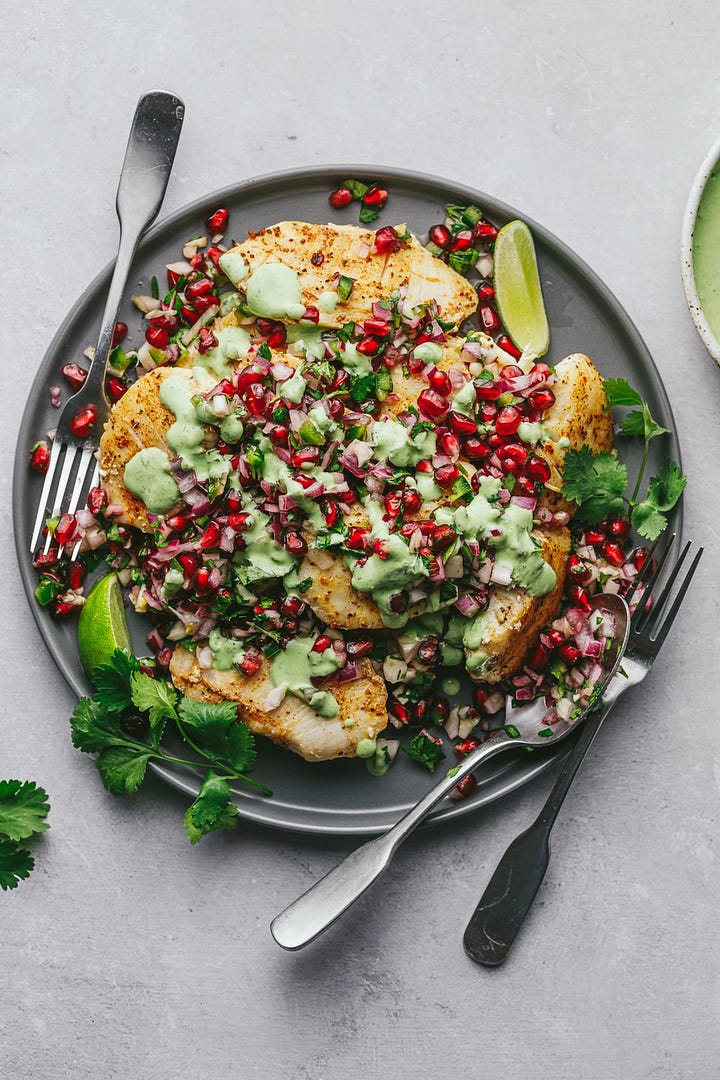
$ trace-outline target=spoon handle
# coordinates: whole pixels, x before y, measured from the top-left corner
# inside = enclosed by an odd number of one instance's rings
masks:
[[[500,965],[509,952],[542,883],[550,859],[550,833],[566,795],[583,760],[602,724],[616,701],[614,697],[584,721],[576,742],[555,782],[552,790],[534,823],[515,838],[504,853],[465,930],[463,941],[466,954],[478,963],[490,966]]]
[[[398,847],[429,813],[436,804],[454,788],[463,776],[477,768],[482,761],[506,749],[524,745],[500,730],[464,759],[452,776],[445,776],[398,822],[384,834],[364,844],[349,855],[276,917],[271,924],[271,933],[277,943],[283,948],[294,951],[306,946],[332,925],[374,882],[386,869]]]

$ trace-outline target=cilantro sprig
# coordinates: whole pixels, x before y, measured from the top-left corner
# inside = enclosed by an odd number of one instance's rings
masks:
[[[627,496],[628,480],[627,467],[610,451],[593,452],[587,445],[578,450],[570,450],[566,455],[563,470],[563,494],[578,504],[578,520],[590,525],[598,524],[604,517],[616,517],[629,513],[632,525],[640,535],[654,541],[667,526],[667,514],[677,504],[688,482],[678,464],[669,458],[664,461],[657,475],[650,478],[644,497],[640,497],[652,439],[668,433],[668,429],[661,426],[653,419],[647,402],[624,378],[604,380],[604,386],[609,408],[616,406],[629,408],[619,427],[619,435],[643,437],[644,442],[643,457],[631,495]]]
[[[20,845],[20,841],[24,841],[47,830],[49,826],[45,819],[50,809],[47,794],[44,789],[31,782],[22,782],[18,780],[0,781],[0,886],[4,891],[16,888],[20,881],[26,879],[34,867],[34,860],[29,850]]]
[[[136,657],[116,648],[109,662],[94,669],[92,678],[96,691],[93,697],[80,699],[70,720],[73,745],[82,751],[97,754],[96,763],[103,785],[113,794],[121,795],[136,792],[145,778],[150,760],[205,768],[204,778],[199,794],[185,815],[185,827],[192,844],[211,831],[236,828],[238,811],[232,801],[231,780],[247,783],[266,795],[272,794],[269,789],[247,775],[255,761],[255,740],[247,725],[238,719],[236,706],[230,702],[214,703],[198,702],[182,695],[170,684],[143,673]],[[179,757],[162,744],[168,731],[174,731],[196,755],[194,759]]]

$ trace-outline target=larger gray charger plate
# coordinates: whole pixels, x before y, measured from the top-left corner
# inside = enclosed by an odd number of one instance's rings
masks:
[[[352,165],[294,170],[248,180],[197,201],[154,227],[140,246],[121,316],[130,326],[130,343],[142,341],[142,319],[129,301],[130,293],[147,290],[153,273],[164,283],[164,264],[178,260],[184,241],[203,230],[206,215],[220,205],[231,211],[229,236],[242,240],[248,232],[285,219],[357,223],[357,203],[340,212],[330,209],[327,194],[345,178],[354,176],[388,185],[391,197],[376,226],[405,222],[421,239],[432,224],[442,220],[447,203],[476,203],[498,225],[521,216],[533,230],[551,333],[550,364],[573,352],[587,352],[605,376],[626,376],[646,398],[657,421],[675,432],[670,404],[649,351],[626,312],[605,285],[570,249],[526,216],[490,196],[442,179],[388,168]],[[386,777],[372,778],[360,760],[309,764],[263,740],[254,775],[274,789],[273,798],[263,798],[240,788],[235,792],[242,817],[284,829],[325,834],[369,834],[387,829],[435,782],[432,776],[401,754]],[[77,654],[75,621],[54,621],[33,599],[36,576],[27,546],[42,479],[29,473],[26,457],[29,445],[55,425],[57,414],[49,405],[48,385],[61,382],[59,367],[70,360],[81,361],[83,348],[95,342],[112,267],[105,268],[73,307],[50,345],[30,391],[15,460],[13,499],[15,539],[23,583],[39,630],[63,676],[79,696],[91,692]],[[474,795],[463,802],[443,802],[431,818],[434,823],[467,814],[523,785],[555,762],[566,751],[562,746],[554,751],[506,753],[482,769]],[[198,774],[188,770],[155,767],[158,776],[192,796],[199,790]],[[680,459],[675,434],[652,442],[651,471],[667,452]],[[142,655],[148,625],[131,611],[129,620],[135,648]],[[623,446],[622,453],[631,470],[640,463],[636,448]],[[58,714],[58,724],[66,724],[66,718]]]

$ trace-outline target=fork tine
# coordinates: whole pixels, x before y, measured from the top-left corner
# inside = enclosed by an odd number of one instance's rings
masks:
[[[688,541],[673,565],[669,575],[660,595],[656,598],[648,597],[653,601],[649,607],[644,607],[644,618],[640,618],[635,627],[636,631],[645,632],[652,618],[659,621],[676,579],[692,543]]]
[[[79,462],[75,481],[69,504],[67,510],[67,514],[74,514],[79,502],[81,493],[82,493],[88,470],[94,454],[94,447],[89,446],[84,448]]]
[[[78,453],[79,447],[77,446],[67,445],[61,473],[56,492],[50,517],[57,517],[61,514],[62,502],[68,487],[70,475]],[[44,547],[44,553],[48,552],[52,539],[52,534],[48,531]]]
[[[676,538],[676,534],[672,533],[666,543],[663,537],[654,542],[641,569],[634,579],[625,599],[629,607],[635,593],[640,585],[644,586],[647,593],[653,587],[661,572]],[[639,614],[645,606],[639,603],[632,620],[639,619]],[[665,545],[662,552],[655,562],[655,554],[659,547]]]
[[[687,572],[670,609],[664,617],[654,636],[651,640],[655,649],[659,651],[672,625],[702,556],[704,549],[700,546]],[[688,542],[672,574],[672,581],[676,576],[676,572],[680,567],[690,546]]]
[[[99,482],[99,465],[96,459],[95,465],[88,489],[89,490],[94,487],[97,487]],[[71,553],[71,561],[76,561],[82,541],[82,538],[76,542]]]
[[[52,446],[49,464],[39,501],[37,513],[32,533],[30,551],[34,556],[36,546],[45,518],[53,479],[63,445],[55,439]]]

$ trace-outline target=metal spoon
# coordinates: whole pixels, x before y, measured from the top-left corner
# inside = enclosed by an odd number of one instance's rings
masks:
[[[586,710],[574,721],[561,721],[549,728],[540,724],[547,707],[541,699],[510,712],[506,724],[464,759],[452,776],[445,776],[394,826],[384,834],[366,843],[351,854],[276,917],[271,924],[271,934],[281,947],[294,951],[306,946],[332,925],[373,883],[387,868],[396,850],[441,799],[448,795],[463,777],[477,768],[482,762],[503,751],[520,747],[547,747],[555,744],[575,730],[590,710]],[[615,640],[600,687],[599,699],[618,667],[627,643],[629,631],[629,610],[623,598],[607,594],[600,594],[591,601],[592,609],[607,611],[615,618]]]

